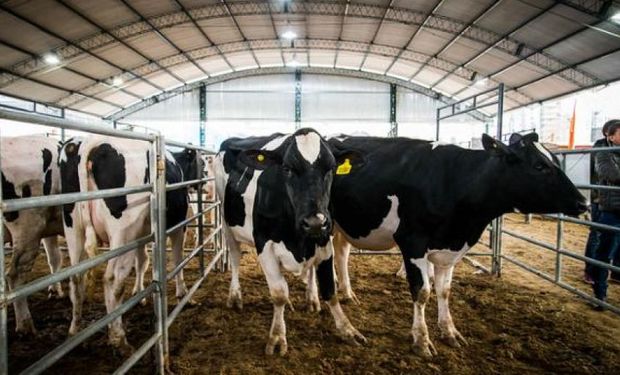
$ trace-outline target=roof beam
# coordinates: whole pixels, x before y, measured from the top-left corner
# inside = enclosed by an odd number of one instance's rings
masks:
[[[349,10],[350,4],[350,0],[346,0],[346,2],[342,16],[339,34],[338,39],[338,44],[335,52],[333,66],[335,68],[337,64],[338,56],[340,49],[340,44],[341,44],[344,27]]]
[[[274,39],[279,39],[279,35],[278,35],[273,16],[273,13],[271,9],[271,2],[268,0],[264,0],[266,1],[269,12],[269,16],[274,35]],[[283,52],[283,48],[279,48],[282,65],[285,65],[285,61]]]
[[[431,10],[426,16],[424,20],[418,27],[414,32],[407,42],[393,59],[386,70],[385,70],[384,74],[387,74],[388,72],[394,65],[401,56],[403,52],[407,50],[409,45],[413,42],[414,39],[427,24],[431,17],[446,0],[439,0]]]
[[[495,0],[488,6],[483,10],[476,15],[473,20],[464,27],[460,32],[456,34],[437,52],[424,63],[419,67],[413,75],[409,77],[409,80],[414,80],[417,75],[427,66],[429,61],[433,58],[437,58],[440,54],[444,52],[458,40],[462,36],[476,24],[479,20],[485,16],[504,0]]]
[[[185,51],[180,48],[171,40],[166,36],[156,27],[130,4],[125,0],[118,0],[122,3],[136,15],[140,19],[151,27],[152,31],[162,39],[168,44],[178,51],[179,54],[181,54],[191,63],[206,76],[210,75],[190,56]],[[185,81],[179,77],[179,82],[185,83]]]
[[[126,108],[107,117],[106,120],[116,121],[126,117],[140,110],[175,96],[195,89],[202,85],[207,85],[245,77],[262,75],[279,74],[290,74],[298,70],[305,74],[320,74],[352,77],[377,81],[397,85],[448,104],[453,104],[455,100],[416,84],[399,78],[368,72],[350,69],[346,69],[315,67],[301,67],[297,68],[278,67],[274,68],[261,68],[239,71],[209,78],[202,81],[192,83],[157,95],[146,99],[141,102]],[[480,121],[486,121],[491,117],[478,111],[472,111],[467,114]]]
[[[72,90],[50,83],[31,77],[20,75],[3,68],[0,68],[0,73],[18,76],[21,79],[27,80],[35,83],[41,85],[55,89],[59,91],[66,92],[83,96],[89,99],[103,103],[114,107],[120,109],[124,108],[120,105],[94,96],[82,94]]]
[[[259,61],[258,61],[250,43],[237,21],[236,18],[232,12],[229,5],[227,4],[226,0],[220,0],[221,2],[224,6],[226,10],[226,11],[232,20],[238,31],[242,37],[248,48],[254,60],[256,65],[260,67]]]
[[[538,54],[543,54],[543,51],[560,43],[567,40],[580,33],[588,29],[588,26],[584,26],[562,37],[551,42],[540,48],[530,50],[530,52],[522,56],[516,61],[493,72],[487,75],[488,78],[491,78],[507,71],[524,61],[529,61],[530,58],[534,58]],[[458,95],[464,91],[470,88],[474,83],[471,84],[454,93],[454,95]],[[564,69],[560,69],[561,72],[567,72],[568,70]],[[600,24],[607,21],[600,22],[596,21],[596,25]],[[596,79],[592,78],[592,83],[596,83]],[[564,66],[569,67],[568,64]],[[589,84],[584,85],[588,86]]]
[[[86,49],[56,33],[31,20],[17,13],[0,2],[0,9],[10,14],[14,17],[36,28],[42,32],[50,35],[68,45],[82,52],[119,70],[124,73],[127,70],[121,67],[107,59],[100,56],[91,51]],[[164,88],[163,88],[145,78],[131,74],[135,77],[163,92]]]
[[[159,66],[156,62],[129,44],[108,31],[108,30],[98,23],[89,17],[72,5],[66,2],[66,0],[55,0],[59,3],[88,23],[97,28],[114,39],[117,42],[127,48],[141,57],[147,61],[154,63]],[[166,68],[160,66],[160,68],[179,82],[184,83],[183,79]]]
[[[62,66],[62,65],[58,67],[81,77],[92,81],[97,84],[101,84],[107,88],[110,88],[110,86],[102,81],[91,76],[73,69],[67,66]],[[4,40],[0,39],[0,44],[30,56],[38,59],[38,56],[33,52],[27,50],[8,42]],[[141,97],[134,93],[119,87],[116,87],[116,89],[124,93],[137,99],[141,99]],[[16,73],[10,73],[14,75]]]
[[[229,67],[233,72],[235,69],[229,61],[223,52],[216,46],[203,29],[197,22],[184,5],[178,0],[174,0],[179,7],[189,19],[194,26],[209,44],[216,47],[220,56],[223,60]]]
[[[377,27],[365,53],[359,68],[361,70],[365,63],[371,49],[382,27],[387,15],[391,8],[394,2],[394,0],[390,0],[390,1],[386,7],[385,11]]]

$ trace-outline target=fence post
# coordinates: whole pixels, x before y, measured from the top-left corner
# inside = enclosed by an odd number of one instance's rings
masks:
[[[196,246],[203,246],[199,253],[199,263],[200,275],[204,274],[204,247],[207,246],[203,244],[204,238],[204,214],[202,213],[203,209],[203,184],[202,182],[197,185],[197,210],[196,214],[200,213],[197,223],[198,225],[198,230],[197,241]],[[200,165],[199,161],[201,160],[200,156],[200,151],[196,150],[196,165]],[[197,175],[198,180],[203,178],[203,172],[200,168],[197,172],[198,176]]]
[[[558,216],[557,228],[556,239],[556,249],[555,272],[555,281],[560,283],[562,276],[562,255],[559,251],[561,250],[563,243],[563,224],[564,226],[563,217],[564,216],[561,212]],[[561,167],[562,171],[566,173],[566,155],[562,153]]]
[[[167,370],[169,365],[168,346],[168,335],[166,322],[167,314],[167,288],[166,265],[166,191],[165,168],[165,144],[163,136],[158,135],[153,143],[152,155],[150,159],[152,167],[150,171],[151,181],[153,185],[153,192],[151,202],[151,226],[154,234],[153,255],[153,282],[157,284],[156,292],[154,295],[154,309],[156,320],[156,330],[161,335],[155,347],[156,356],[155,354],[157,374],[164,374]]]

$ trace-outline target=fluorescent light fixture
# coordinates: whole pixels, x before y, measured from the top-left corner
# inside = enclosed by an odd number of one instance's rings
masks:
[[[115,86],[119,86],[123,84],[124,82],[123,78],[119,76],[115,77],[114,76],[112,83]]]
[[[620,12],[617,12],[611,16],[610,19],[613,22],[617,24],[620,24]]]
[[[289,67],[297,67],[301,66],[301,63],[298,61],[294,59],[286,63],[286,66]]]
[[[281,37],[285,39],[292,40],[296,38],[297,38],[297,34],[293,31],[292,30],[288,30],[282,34]]]
[[[482,87],[487,86],[489,82],[488,78],[482,78],[482,77],[476,81],[475,82],[475,86]]]
[[[55,65],[59,63],[60,61],[59,57],[56,55],[52,53],[47,53],[49,54],[45,54],[43,57],[44,62],[50,65]]]

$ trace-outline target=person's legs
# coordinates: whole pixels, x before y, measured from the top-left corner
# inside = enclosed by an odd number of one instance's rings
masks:
[[[614,245],[617,236],[616,232],[602,230],[600,237],[600,242],[595,255],[595,259],[608,264],[610,260],[610,255]],[[608,270],[598,266],[593,266],[592,269],[591,274],[594,281],[593,288],[594,294],[596,298],[603,300],[606,298],[607,292],[607,286]],[[612,212],[602,211],[600,215],[600,223],[617,227],[620,227],[620,217]]]
[[[600,242],[601,231],[595,228],[590,228],[590,230],[585,250],[585,256],[593,259],[595,258],[595,254]],[[598,203],[591,203],[591,217],[593,222],[599,222],[600,210],[599,212]],[[584,273],[584,281],[592,283],[592,278],[591,276],[592,272],[592,265],[586,262]]]

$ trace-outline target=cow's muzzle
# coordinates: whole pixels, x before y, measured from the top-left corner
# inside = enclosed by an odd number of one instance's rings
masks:
[[[330,227],[329,221],[326,215],[321,213],[320,213],[306,217],[302,220],[300,225],[303,232],[307,235],[311,237],[318,237],[323,235],[330,230],[329,225]]]

